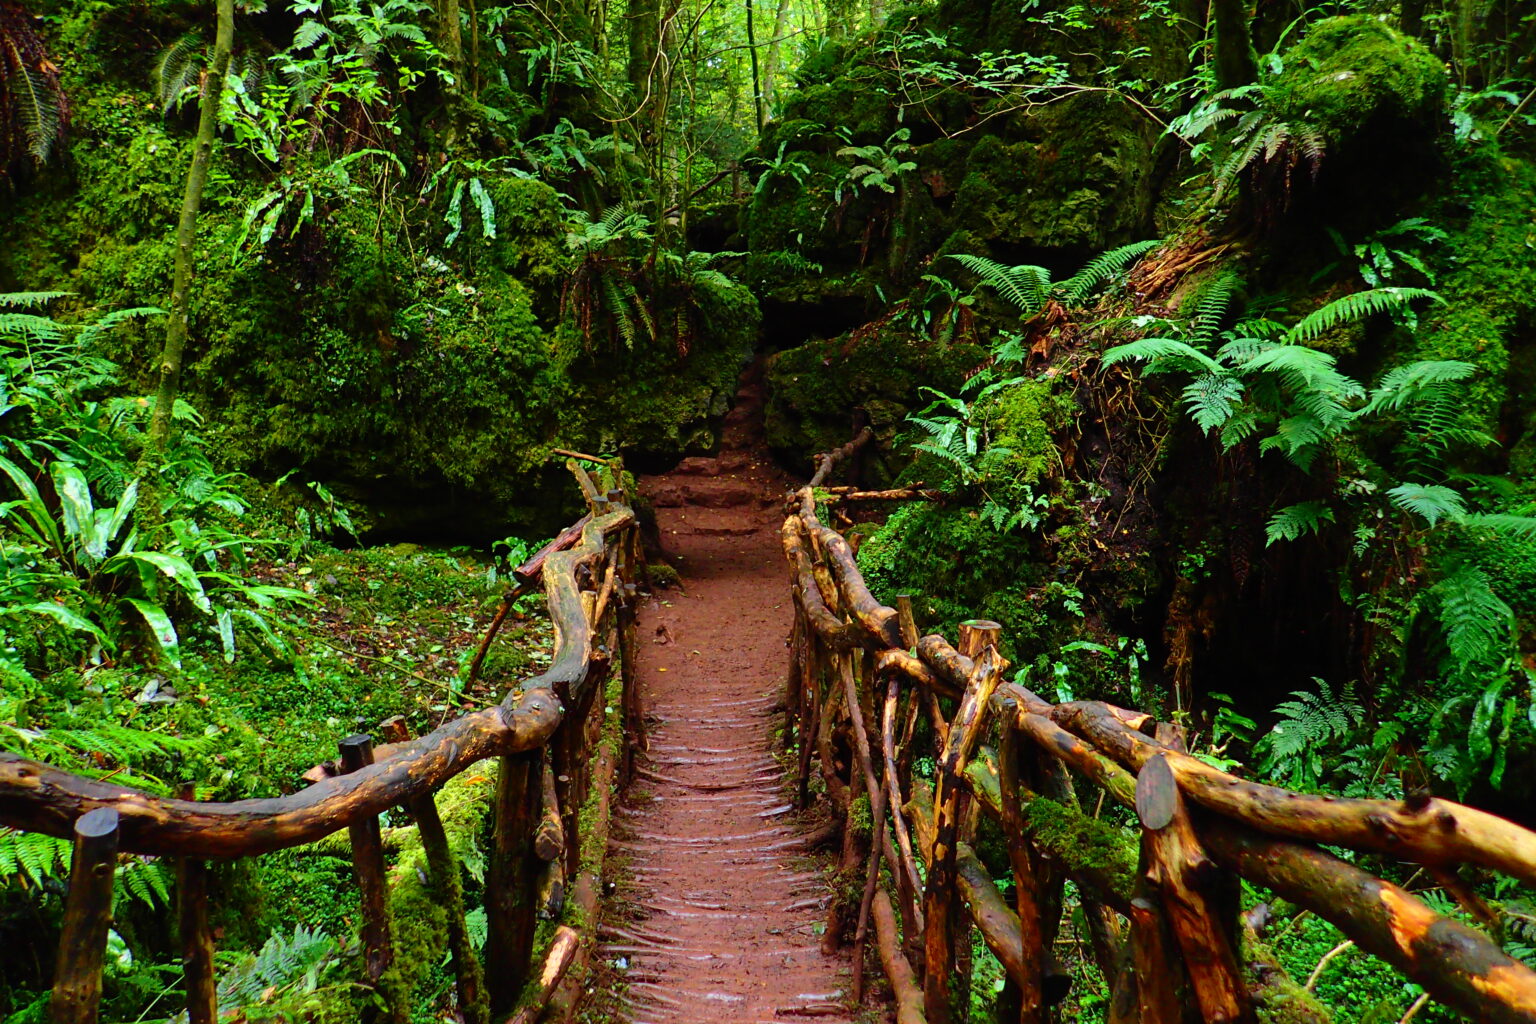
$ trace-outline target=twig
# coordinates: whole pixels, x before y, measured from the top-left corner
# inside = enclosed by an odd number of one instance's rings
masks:
[[[1354,940],[1345,940],[1337,945],[1321,958],[1309,976],[1304,985],[1304,989],[1309,992],[1314,991],[1317,983],[1326,966],[1335,958],[1355,946]]]

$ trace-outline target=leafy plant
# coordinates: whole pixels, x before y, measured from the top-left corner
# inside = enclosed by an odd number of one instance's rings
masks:
[[[58,68],[51,60],[27,10],[17,0],[0,0],[0,174],[25,159],[37,166],[44,164],[66,137],[69,124],[69,105],[58,79]]]
[[[1365,709],[1354,700],[1353,683],[1347,683],[1337,691],[1321,678],[1313,677],[1316,691],[1298,690],[1291,692],[1295,700],[1283,702],[1276,708],[1277,722],[1255,745],[1262,773],[1292,788],[1313,789],[1320,785],[1324,772],[1323,751],[1348,739],[1363,722]]]
[[[852,145],[846,129],[841,130],[843,137],[851,143],[837,150],[837,156],[853,160],[854,164],[835,188],[834,199],[837,204],[842,204],[845,189],[850,189],[852,195],[874,190],[892,195],[896,192],[902,176],[917,168],[915,161],[906,158],[915,153],[915,148],[910,142],[910,129],[901,128],[890,135],[884,143],[861,146]]]
[[[591,347],[605,314],[611,331],[622,340],[626,349],[633,350],[642,335],[653,342],[657,337],[656,324],[649,307],[635,286],[640,277],[634,261],[633,244],[651,242],[649,219],[621,204],[610,206],[597,220],[577,211],[567,232],[566,247],[578,263],[566,282],[562,295],[562,307],[573,314],[583,338]]]
[[[1034,265],[1008,266],[986,257],[969,254],[949,254],[951,258],[979,277],[981,284],[992,288],[1015,308],[1019,315],[1027,319],[1039,314],[1052,299],[1068,306],[1081,304],[1096,288],[1125,270],[1140,257],[1160,244],[1160,240],[1154,239],[1125,245],[1102,253],[1065,281],[1053,284],[1046,268]]]

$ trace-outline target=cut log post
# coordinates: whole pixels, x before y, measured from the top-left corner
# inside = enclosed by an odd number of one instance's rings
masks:
[[[563,857],[565,846],[565,836],[553,770],[547,757],[542,759],[541,782],[541,812],[534,839],[534,853],[542,860],[548,862]]]
[[[821,703],[818,682],[820,675],[821,643],[818,637],[808,629],[800,668],[801,674],[800,691],[802,699],[799,724],[800,743],[797,775],[796,804],[802,810],[809,806],[809,783],[812,758],[817,746],[817,737],[820,731]]]
[[[217,999],[214,966],[214,944],[208,918],[208,864],[205,860],[179,857],[177,895],[179,906],[179,932],[189,1024],[217,1024]]]
[[[950,727],[939,767],[935,800],[935,839],[928,867],[924,904],[925,940],[924,1011],[931,1024],[948,1024],[953,1018],[948,984],[955,962],[953,909],[956,895],[956,849],[958,828],[962,815],[961,798],[965,790],[960,778],[961,769],[979,740],[991,698],[1005,663],[994,647],[988,646],[977,662],[961,704]]]
[[[1004,724],[999,759],[1000,812],[1014,879],[1020,942],[1020,971],[1017,979],[1018,1017],[1020,1024],[1038,1024],[1045,1019],[1045,1004],[1042,990],[1046,952],[1041,926],[1036,884],[1037,878],[1033,862],[1038,856],[1028,840],[1019,794],[1025,762],[1023,745],[1015,730]]]
[[[536,1024],[554,992],[566,975],[576,957],[581,945],[581,935],[575,929],[562,924],[556,929],[540,972],[537,986],[531,998],[506,1024]]]
[[[864,888],[856,925],[854,949],[854,1003],[861,1003],[863,996],[863,957],[871,908],[879,878],[879,867],[884,853],[893,873],[899,870],[885,826],[886,789],[879,781],[874,767],[871,746],[866,728],[864,710],[853,671],[853,658],[843,659],[841,670],[845,701],[849,708],[855,741],[855,750],[859,770],[863,776],[871,807],[871,841]]]
[[[1150,759],[1138,774],[1136,810],[1142,824],[1149,879],[1163,895],[1165,913],[1182,953],[1194,993],[1207,1024],[1254,1021],[1253,1011],[1243,981],[1233,935],[1222,925],[1215,903],[1208,896],[1219,870],[1207,857],[1197,837],[1173,775],[1164,756]]]
[[[103,958],[112,915],[113,883],[117,860],[119,816],[115,809],[99,808],[84,815],[75,822],[71,872],[60,935],[58,955],[50,1001],[52,1024],[96,1024],[99,1012]]]
[[[413,800],[408,808],[416,822],[427,864],[428,880],[435,898],[446,911],[449,948],[455,975],[459,1011],[466,1024],[488,1024],[489,1014],[483,970],[467,929],[460,865],[454,856],[434,799],[430,794]]]
[[[896,920],[888,897],[883,891],[876,894],[872,909],[879,953],[883,969],[891,986],[896,1005],[896,1024],[926,1024],[923,1008],[923,990],[917,983],[910,965],[900,948]]]
[[[542,754],[537,750],[501,758],[496,802],[495,842],[487,877],[487,907],[488,931],[485,954],[490,1009],[497,1016],[511,1011],[529,972],[536,924],[536,887],[540,863],[533,851],[533,833],[540,809]]]
[[[621,694],[623,713],[623,751],[620,767],[622,784],[627,785],[633,780],[637,755],[649,748],[639,689],[635,680],[636,626],[638,587],[633,583],[625,583],[619,608],[617,628],[620,657]]]
[[[368,815],[348,825],[354,870],[360,887],[363,924],[361,930],[365,953],[365,973],[369,983],[379,988],[385,999],[392,1019],[404,1019],[405,1010],[392,987],[383,983],[393,960],[384,853],[379,820],[376,815]],[[372,737],[358,733],[343,740],[339,744],[342,773],[351,774],[374,762]]]
[[[915,600],[918,595],[906,593],[896,595],[899,631],[903,646],[909,651],[915,650],[921,636],[915,621]]]

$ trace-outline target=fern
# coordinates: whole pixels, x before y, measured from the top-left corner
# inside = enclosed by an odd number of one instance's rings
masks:
[[[1201,430],[1207,433],[1227,422],[1243,400],[1244,388],[1241,381],[1230,374],[1218,372],[1201,375],[1184,388],[1182,397],[1189,412]]]
[[[29,888],[41,887],[45,879],[62,877],[67,871],[71,849],[68,841],[39,833],[25,832],[0,826],[0,884],[9,884],[14,880]]]
[[[1475,567],[1464,564],[1430,588],[1429,595],[1441,628],[1447,656],[1448,675],[1461,676],[1500,657],[1512,642],[1513,612],[1496,594],[1486,573]]]
[[[1309,501],[1288,506],[1279,510],[1270,520],[1266,528],[1266,545],[1272,544],[1279,540],[1292,541],[1308,533],[1320,533],[1324,525],[1334,523],[1334,513],[1325,503],[1318,501]]]
[[[1368,290],[1344,296],[1311,313],[1289,331],[1285,339],[1287,344],[1304,344],[1341,325],[1357,321],[1371,315],[1407,312],[1415,300],[1426,299],[1445,304],[1445,300],[1433,291],[1419,288],[1388,287]]]
[[[1465,514],[1465,505],[1461,496],[1451,488],[1440,485],[1423,485],[1407,483],[1392,487],[1386,492],[1392,504],[1401,510],[1422,517],[1431,528],[1444,519],[1459,519]]]
[[[1224,372],[1222,365],[1200,350],[1180,340],[1169,338],[1146,338],[1107,349],[1100,359],[1106,366],[1129,360],[1145,361],[1149,364],[1146,373],[1171,372],[1200,372],[1218,374]]]
[[[1107,251],[1096,257],[1070,278],[1058,285],[1058,292],[1064,302],[1071,304],[1081,303],[1094,288],[1123,271],[1140,257],[1161,244],[1160,238],[1128,244]]]
[[[1190,327],[1191,342],[1196,345],[1206,345],[1214,339],[1221,322],[1228,314],[1233,301],[1241,287],[1241,279],[1234,273],[1225,273],[1220,275],[1203,290],[1196,304]]]
[[[988,258],[969,254],[949,254],[951,258],[980,277],[983,284],[990,286],[1015,307],[1021,316],[1032,316],[1044,306],[1048,297],[1050,285],[1049,272],[1044,268],[1033,265],[1008,266]]]
[[[1282,703],[1276,707],[1277,722],[1255,747],[1263,759],[1263,770],[1268,774],[1277,775],[1290,785],[1309,788],[1318,785],[1322,774],[1322,749],[1330,744],[1346,741],[1363,721],[1365,709],[1354,700],[1353,683],[1347,683],[1336,693],[1324,679],[1313,677],[1318,692],[1302,690],[1292,691],[1295,700]]]
[[[336,942],[323,931],[309,929],[303,925],[296,925],[291,937],[278,930],[271,933],[259,952],[242,958],[220,978],[217,988],[217,999],[220,1015],[233,1013],[246,1006],[269,1000],[272,994],[269,990],[281,990],[292,987],[321,966],[326,959],[338,951]]]

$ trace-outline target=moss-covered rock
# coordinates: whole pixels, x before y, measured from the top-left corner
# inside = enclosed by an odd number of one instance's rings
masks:
[[[1449,80],[1444,66],[1422,42],[1369,15],[1349,15],[1322,20],[1311,27],[1301,42],[1284,54],[1284,69],[1275,83],[1276,113],[1281,120],[1308,124],[1321,129],[1333,140],[1350,139],[1368,126],[1385,119],[1397,125],[1427,127],[1437,124],[1435,113],[1444,100]]]

